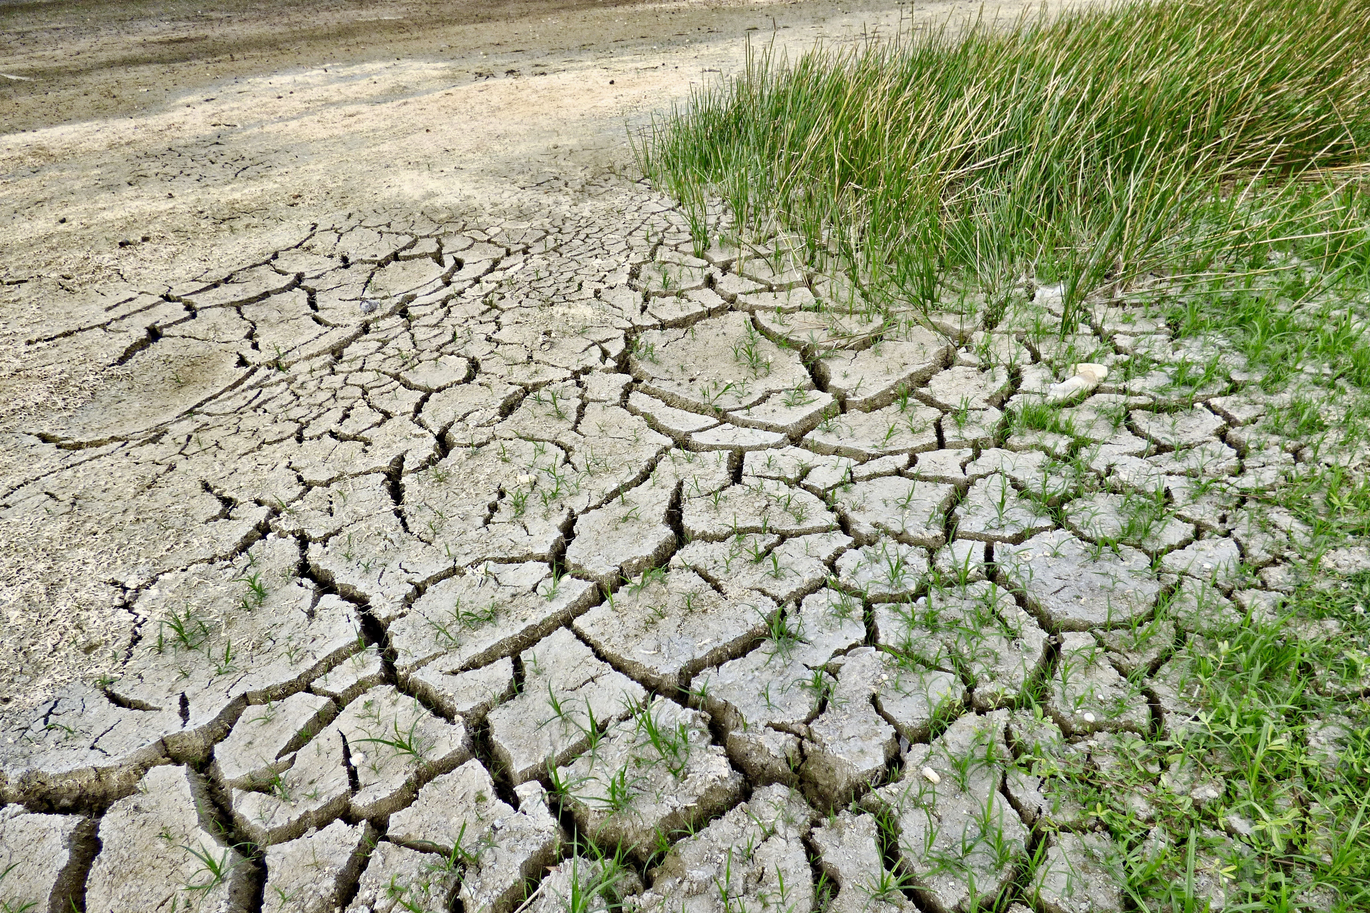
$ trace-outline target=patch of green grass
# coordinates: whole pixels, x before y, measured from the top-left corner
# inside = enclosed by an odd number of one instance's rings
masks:
[[[640,165],[658,185],[696,207],[704,191],[724,198],[741,229],[763,236],[780,226],[799,239],[810,261],[844,270],[870,301],[932,303],[974,288],[992,312],[1008,303],[1024,275],[1063,284],[1064,333],[1077,325],[1086,296],[1158,272],[1168,277],[1299,276],[1310,265],[1320,276],[1296,301],[1316,301],[1319,290],[1364,283],[1370,267],[1364,151],[1370,148],[1369,18],[1357,0],[1250,0],[1241,4],[1159,0],[1024,18],[1011,25],[983,20],[916,31],[895,41],[808,52],[792,62],[772,52],[752,53],[743,76],[697,91],[687,107],[655,122],[636,145]],[[1276,339],[1276,345],[1339,349],[1354,324],[1327,324],[1310,340]],[[1369,355],[1340,370],[1358,376],[1370,368]]]
[[[565,897],[559,897],[563,908],[570,913],[590,913],[594,911],[614,911],[623,909],[623,898],[637,880],[629,864],[626,850],[619,844],[612,853],[604,851],[591,841],[577,839],[571,846],[572,855],[561,864],[568,867],[569,883]]]
[[[1165,734],[1126,737],[1115,762],[1102,770],[1080,756],[1019,757],[1019,764],[1050,773],[1059,797],[1102,823],[1125,850],[1126,890],[1135,909],[1204,911],[1218,894],[1226,895],[1226,909],[1293,911],[1320,897],[1319,908],[1348,913],[1370,905],[1370,703],[1363,697],[1370,668],[1370,571],[1337,581],[1319,578],[1292,596],[1279,617],[1264,619],[1253,616],[1193,636],[1178,649],[1174,662],[1185,664],[1180,689],[1197,710],[1191,719],[1170,710]]]

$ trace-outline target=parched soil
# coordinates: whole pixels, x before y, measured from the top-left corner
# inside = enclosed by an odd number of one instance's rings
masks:
[[[156,321],[152,315],[108,323],[137,296],[163,297],[267,260],[317,229],[365,213],[406,220],[423,214],[435,226],[459,214],[484,228],[524,209],[554,214],[582,199],[586,181],[633,170],[629,128],[687,98],[689,88],[742,67],[748,42],[803,47],[891,33],[909,20],[909,10],[883,3],[236,3],[214,8],[172,0],[164,3],[11,3],[0,6],[0,109],[5,129],[0,146],[0,427],[18,443],[53,434],[93,440],[71,422],[115,427],[165,413],[162,402],[186,404],[238,374],[209,371],[197,355],[166,345],[176,378],[197,377],[171,397],[130,358]],[[6,536],[7,626],[0,666],[22,671],[24,686],[6,698],[27,703],[46,697],[47,685],[108,665],[76,648],[70,626],[121,627],[106,591],[118,573],[90,571],[101,562],[85,542],[30,534]],[[0,456],[7,492],[30,476],[34,463],[19,445]],[[933,23],[970,9],[964,2],[921,6],[915,15]]]
[[[779,238],[736,246],[721,208],[708,210],[710,247],[697,248],[686,216],[634,174],[629,134],[701,83],[744,67],[747,42],[852,42],[970,10],[966,4],[726,3],[239,3],[210,14],[171,3],[1,5],[0,206],[0,904],[41,909],[442,910],[560,910],[575,889],[648,910],[968,910],[989,896],[1012,911],[1123,909],[1121,860],[1142,838],[1108,832],[1079,785],[1130,776],[1138,801],[1206,803],[1223,791],[1213,770],[1153,766],[1156,739],[1195,729],[1198,674],[1183,644],[1219,642],[1225,625],[1272,615],[1309,531],[1291,515],[1247,507],[1317,456],[1270,421],[1289,401],[1264,391],[1237,354],[1208,339],[1216,374],[1193,381],[1194,350],[1140,299],[1110,300],[1073,332],[1061,333],[1060,288],[1031,286],[992,324],[972,307],[885,324],[868,319],[855,288],[798,264]],[[1215,830],[1190,888],[1220,902],[1239,847]],[[1370,692],[1360,665],[1321,678],[1324,693],[1353,701]]]

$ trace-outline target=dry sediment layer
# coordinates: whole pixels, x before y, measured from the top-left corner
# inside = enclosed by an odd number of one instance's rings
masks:
[[[1179,398],[1167,368],[1191,355],[1145,307],[1115,300],[1073,335],[1057,332],[1051,288],[1025,295],[991,331],[974,308],[873,325],[852,290],[794,264],[782,250],[695,249],[683,216],[643,187],[606,177],[575,208],[485,227],[368,217],[325,227],[220,277],[110,303],[100,324],[63,331],[99,338],[128,381],[49,429],[9,437],[28,465],[4,491],[6,519],[52,535],[101,537],[107,593],[128,625],[86,633],[105,672],[33,707],[12,699],[0,760],[6,853],[35,833],[67,849],[17,883],[47,899],[83,882],[88,910],[192,896],[229,910],[308,889],[320,909],[343,903],[386,910],[375,892],[393,876],[443,907],[454,891],[470,909],[513,909],[526,887],[596,872],[594,860],[566,857],[572,833],[654,867],[621,884],[646,909],[747,899],[807,910],[821,874],[844,908],[909,902],[878,885],[900,878],[933,909],[957,910],[984,894],[1118,898],[1117,848],[1105,835],[1069,833],[1089,816],[1053,783],[1050,758],[1105,757],[1137,736],[1186,726],[1191,714],[1175,646],[1223,617],[1270,601],[1297,526],[1255,517],[1240,500],[1297,467],[1290,444],[1255,430],[1269,402],[1228,355],[1226,380]],[[1123,364],[1144,351],[1157,369],[1051,408],[1070,435],[1027,428],[1011,417],[1048,406],[1050,388],[1078,361]],[[1166,520],[1139,527],[1137,508],[1167,502]],[[1238,579],[1239,562],[1262,569],[1259,581]]]
[[[6,583],[0,656],[0,902],[54,910],[152,909],[161,904],[217,909],[515,909],[560,909],[575,887],[596,884],[644,909],[956,909],[993,893],[1044,911],[1118,908],[1120,836],[1105,833],[1063,770],[1110,775],[1140,757],[1138,738],[1185,731],[1196,710],[1187,643],[1278,602],[1305,531],[1293,517],[1252,500],[1323,458],[1270,427],[1282,405],[1219,340],[1189,341],[1137,300],[1096,301],[1090,323],[1062,336],[1056,289],[1027,287],[1003,316],[951,299],[943,313],[871,321],[856,291],[793,262],[782,242],[696,251],[683,216],[646,187],[604,172],[624,160],[620,100],[648,111],[718,62],[737,65],[737,44],[668,56],[697,70],[679,79],[650,47],[545,76],[463,73],[457,86],[446,64],[347,58],[335,72],[239,73],[215,57],[219,92],[103,124],[25,122],[38,132],[6,135],[0,203],[15,215],[5,246],[0,534]],[[1222,790],[1189,768],[1145,773],[1149,784],[1202,805]],[[1044,401],[1078,361],[1110,365],[1104,384],[1060,405]],[[1221,899],[1220,860],[1203,857],[1196,889]],[[29,50],[5,60],[3,71],[42,76]],[[51,90],[71,100],[88,85],[79,73]],[[773,5],[780,33],[801,11]],[[1325,685],[1363,695],[1366,682]]]

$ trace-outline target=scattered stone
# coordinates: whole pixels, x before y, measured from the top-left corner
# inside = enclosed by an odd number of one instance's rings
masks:
[[[1150,710],[1140,682],[1123,678],[1108,660],[1108,654],[1089,633],[1067,632],[1061,635],[1060,651],[1052,681],[1052,691],[1047,705],[1057,724],[1069,735],[1083,735],[1105,730],[1126,729],[1143,735],[1150,731]]]
[[[897,820],[899,856],[916,880],[929,906],[940,913],[972,909],[979,900],[996,897],[1012,880],[1026,856],[1027,828],[1000,792],[1010,758],[1003,736],[1008,713],[1000,710],[985,716],[970,715],[955,722],[931,745],[914,744],[905,753],[902,779],[877,791],[870,801],[887,810]],[[940,780],[936,785],[919,772],[927,766],[939,774]]]
[[[1090,363],[1080,363],[1072,366],[1070,377],[1048,389],[1046,398],[1048,402],[1057,403],[1069,401],[1092,392],[1108,375],[1108,368],[1102,364]]]

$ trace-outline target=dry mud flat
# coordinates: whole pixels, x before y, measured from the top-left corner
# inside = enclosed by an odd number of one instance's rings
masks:
[[[562,910],[589,892],[638,910],[966,910],[993,896],[1017,912],[1122,909],[1121,853],[1136,836],[1107,834],[1062,771],[1086,767],[1104,779],[1145,757],[1140,740],[1194,725],[1195,676],[1182,646],[1281,599],[1303,531],[1296,520],[1248,504],[1317,456],[1268,428],[1280,406],[1217,340],[1200,352],[1139,301],[1101,302],[1088,326],[1060,335],[1058,289],[1029,287],[991,331],[973,306],[879,325],[853,290],[793,263],[782,243],[696,250],[685,218],[650,188],[607,173],[548,183],[526,170],[481,215],[353,214],[305,225],[258,215],[235,252],[222,225],[202,250],[167,241],[154,276],[146,261],[29,246],[32,255],[93,265],[60,281],[8,255],[17,377],[53,377],[45,402],[10,402],[0,514],[6,533],[6,687],[0,740],[0,900],[11,908],[111,910],[516,910]],[[1152,784],[1203,805],[1222,785],[1191,768],[1151,771]],[[1060,400],[1057,386],[1082,361],[1110,366],[1112,378]],[[1224,857],[1200,858],[1196,889],[1221,903]],[[1196,387],[1187,366],[1213,356],[1218,371]],[[238,200],[268,185],[198,190]],[[119,202],[113,190],[88,202],[87,217]],[[69,384],[77,357],[96,379]],[[1328,680],[1350,697],[1368,684]]]
[[[533,885],[532,909],[559,909],[572,886],[601,884],[609,863],[583,855],[587,841],[625,853],[606,890],[642,909],[811,909],[820,883],[839,909],[960,909],[1004,891],[1047,910],[1119,908],[1118,849],[1051,773],[1072,758],[1123,765],[1132,739],[1189,726],[1194,712],[1176,645],[1226,618],[1277,600],[1298,525],[1243,510],[1241,497],[1296,469],[1296,450],[1260,430],[1269,397],[1238,379],[1181,404],[1169,372],[1189,355],[1143,307],[1117,300],[1064,342],[1052,326],[1055,289],[1039,288],[991,333],[950,312],[875,333],[844,288],[776,257],[714,247],[696,257],[685,218],[646,188],[608,177],[576,208],[485,228],[395,219],[334,224],[220,278],[114,303],[96,334],[166,398],[134,412],[95,404],[59,427],[11,438],[32,467],[6,489],[5,512],[57,535],[102,537],[121,562],[110,583],[127,627],[89,635],[118,662],[34,708],[13,708],[0,750],[0,847],[16,865],[4,888],[45,905],[78,889],[90,911],[188,903],[215,909],[447,909],[513,910]],[[1049,406],[1053,387],[1076,361],[1120,364],[1141,351],[1157,361],[1154,373]],[[1011,415],[1052,407],[1074,435],[1023,428]],[[198,351],[202,368],[178,381],[162,351]],[[1137,520],[1159,498],[1175,505],[1163,523]],[[19,851],[37,839],[55,848],[40,863]]]

